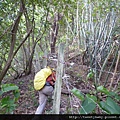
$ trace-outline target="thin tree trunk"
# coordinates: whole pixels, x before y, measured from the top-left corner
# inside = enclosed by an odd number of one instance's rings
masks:
[[[59,27],[59,22],[58,24],[59,20],[61,20],[63,16],[63,15],[59,13],[58,13],[56,14],[55,15],[54,22],[52,28],[52,32],[50,44],[51,49],[51,53],[55,53],[55,47],[58,33]]]
[[[51,47],[51,53],[55,53],[55,46],[58,32],[59,27],[58,22],[59,16],[57,15],[59,14],[55,15],[54,22],[52,28],[52,36],[50,45]]]
[[[26,64],[25,69],[25,73],[26,75],[30,73],[31,72],[32,64],[31,66],[32,62],[32,56],[34,55],[31,55],[30,46],[30,35],[27,42],[27,47],[23,48],[26,50],[24,51],[26,55],[26,60],[25,61],[26,63],[25,66]],[[31,27],[31,25],[28,13],[27,14],[27,10],[26,9],[24,13],[26,24],[27,31],[26,29],[27,33],[28,32],[30,27]],[[32,29],[33,27],[32,33],[34,32],[34,19],[33,19],[32,24],[33,24]],[[34,6],[33,8],[33,18],[34,18]],[[33,40],[34,39],[34,38],[34,34],[31,35],[33,36],[32,38]],[[34,44],[34,40],[33,41],[33,45]],[[34,53],[33,52],[33,54],[34,54]]]

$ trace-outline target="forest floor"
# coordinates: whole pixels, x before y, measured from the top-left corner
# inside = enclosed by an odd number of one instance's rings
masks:
[[[77,114],[79,113],[80,105],[81,104],[79,99],[73,95],[70,91],[71,90],[74,88],[76,88],[80,90],[84,94],[89,93],[93,91],[95,91],[94,82],[94,81],[95,80],[91,79],[86,80],[86,77],[89,71],[89,67],[86,65],[81,65],[81,63],[79,57],[81,56],[77,56],[73,58],[68,61],[74,63],[74,65],[72,66],[65,66],[66,69],[64,74],[69,77],[65,78],[63,78],[63,80],[61,96],[60,113],[63,114]],[[14,112],[14,114],[34,114],[38,106],[38,92],[34,90],[33,82],[34,78],[34,73],[31,73],[30,75],[15,79],[10,80],[10,83],[14,83],[15,84],[19,87],[20,91],[20,97],[17,103],[18,103],[16,108]],[[45,109],[44,114],[50,114],[52,110],[52,104],[53,106],[52,100],[49,96]],[[117,72],[119,73],[119,75],[115,76],[115,78],[112,87],[117,90],[119,78],[118,77],[120,76],[120,68]],[[106,76],[107,73],[104,72],[100,81],[99,80],[99,85],[104,85]],[[107,82],[105,87],[108,88],[110,84],[111,80],[111,79],[113,76],[114,75],[110,74]],[[114,72],[114,68],[113,71],[111,72]],[[118,67],[119,69],[120,67],[120,66]]]

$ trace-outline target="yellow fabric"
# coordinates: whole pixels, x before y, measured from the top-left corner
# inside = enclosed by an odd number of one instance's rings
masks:
[[[43,88],[44,84],[45,86],[46,79],[51,73],[52,75],[52,72],[50,68],[48,67],[43,69],[42,69],[35,75],[34,82],[34,86],[35,90],[41,90],[39,89]]]

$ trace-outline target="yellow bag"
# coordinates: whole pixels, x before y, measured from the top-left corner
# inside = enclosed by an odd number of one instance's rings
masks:
[[[35,90],[39,90],[43,88],[45,84],[47,78],[51,73],[52,75],[52,72],[50,68],[48,67],[43,69],[42,69],[35,75],[34,82],[34,86]]]

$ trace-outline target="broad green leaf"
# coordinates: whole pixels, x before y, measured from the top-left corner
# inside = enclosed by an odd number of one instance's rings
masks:
[[[97,102],[97,97],[93,95],[87,94],[86,97],[89,98],[95,102]]]
[[[109,93],[109,91],[105,88],[103,86],[99,86],[98,88],[97,86],[97,90],[100,92],[104,93],[108,95]]]
[[[109,95],[112,96],[116,96],[116,93],[114,92],[109,92]]]
[[[119,101],[120,100],[120,96],[116,95],[118,94],[114,92],[109,92],[109,94],[108,95],[112,97],[115,97],[113,98]]]
[[[106,102],[107,102],[108,105],[112,107],[112,109],[111,114],[113,111],[113,114],[118,114],[116,113],[120,114],[120,107],[114,100],[109,97],[108,97]]]
[[[89,98],[87,96],[86,98],[82,103],[82,107],[80,109],[80,114],[87,114],[92,113],[96,106],[97,105],[93,102],[94,101]]]
[[[77,89],[75,88],[71,90],[72,93],[81,100],[84,100],[84,95]]]
[[[102,101],[99,103],[101,110],[102,108],[105,112],[106,111],[107,114],[109,114],[109,112],[106,108],[105,110],[106,103]]]
[[[13,84],[3,84],[1,87],[3,92],[7,92],[13,90],[18,90],[18,86],[17,86]]]
[[[107,102],[102,102],[104,101],[100,102],[100,106],[107,112],[111,114],[120,114],[120,106],[113,100],[109,97],[108,97],[106,101]]]

